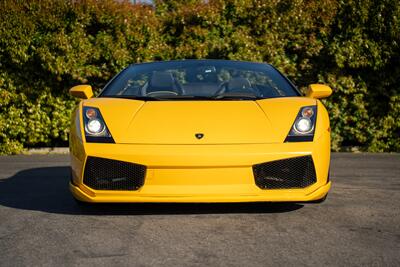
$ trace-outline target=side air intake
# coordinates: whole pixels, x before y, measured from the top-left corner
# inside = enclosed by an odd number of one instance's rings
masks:
[[[258,164],[253,166],[253,172],[256,185],[263,189],[279,189],[302,188],[308,187],[316,182],[316,175],[313,161],[311,156],[301,156],[303,157],[298,157],[280,160]]]
[[[146,166],[133,163],[102,158],[94,157],[88,157],[85,166],[83,183],[89,187],[96,190],[138,190],[144,183],[146,172]]]

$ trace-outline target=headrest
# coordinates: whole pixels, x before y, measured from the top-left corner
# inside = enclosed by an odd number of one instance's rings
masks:
[[[157,91],[177,91],[176,88],[175,81],[172,75],[173,74],[169,72],[159,71],[154,71],[149,82],[149,88],[147,89],[147,93]]]

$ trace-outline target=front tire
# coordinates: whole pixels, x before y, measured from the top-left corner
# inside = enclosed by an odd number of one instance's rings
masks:
[[[92,203],[82,201],[74,197],[73,198],[76,204],[80,207],[86,207],[91,206],[90,204]]]
[[[316,204],[323,203],[327,198],[328,194],[325,195],[325,196],[320,199],[312,201],[308,202],[310,203],[314,203]]]

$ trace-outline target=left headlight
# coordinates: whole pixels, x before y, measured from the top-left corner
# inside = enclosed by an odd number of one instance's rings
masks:
[[[307,106],[301,108],[296,118],[288,135],[285,140],[285,142],[300,142],[313,141],[317,112],[316,106]]]
[[[103,143],[115,143],[109,131],[101,114],[99,109],[94,107],[83,107],[83,117],[84,127],[86,142]]]

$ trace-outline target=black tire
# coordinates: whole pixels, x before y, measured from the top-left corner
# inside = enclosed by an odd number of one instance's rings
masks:
[[[323,203],[327,198],[328,194],[325,195],[325,196],[320,199],[312,201],[308,202],[310,203],[314,203],[316,204]]]
[[[90,204],[92,203],[82,201],[74,197],[73,198],[75,202],[78,206],[83,207],[91,206]]]

